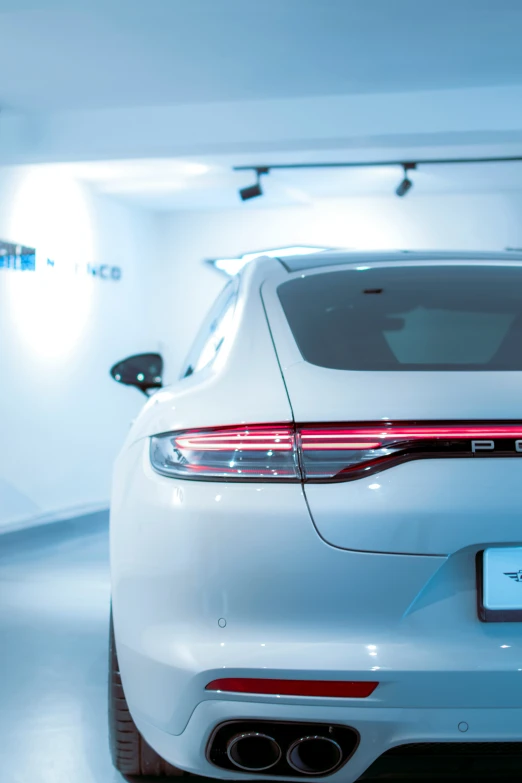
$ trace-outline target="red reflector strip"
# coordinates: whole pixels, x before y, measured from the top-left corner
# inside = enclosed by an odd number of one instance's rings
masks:
[[[365,698],[371,695],[378,686],[378,682],[342,681],[315,681],[291,680],[242,678],[227,678],[213,681],[206,686],[206,690],[239,693],[298,696],[333,698]]]
[[[287,426],[279,427],[256,425],[248,427],[241,427],[203,432],[185,433],[174,438],[178,448],[193,451],[221,451],[232,452],[237,450],[248,451],[288,451],[294,449],[294,436],[293,429]]]

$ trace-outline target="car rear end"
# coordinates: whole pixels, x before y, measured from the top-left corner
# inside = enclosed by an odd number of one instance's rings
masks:
[[[372,588],[356,592],[356,601],[368,614],[361,620],[348,609],[354,596],[345,595],[348,634],[365,634],[380,684],[374,695],[394,707],[427,709],[410,737],[399,727],[393,742],[445,741],[484,742],[516,737],[513,709],[521,702],[522,539],[522,423],[522,268],[507,256],[497,261],[445,258],[353,264],[344,268],[301,270],[280,285],[267,285],[263,292],[295,418],[307,502],[317,533],[331,546],[383,562],[383,571]],[[380,598],[397,595],[400,582],[385,565],[400,557],[404,577],[428,558],[437,566],[408,606],[400,605],[383,620],[375,610]]]
[[[507,258],[492,261],[448,258],[368,261],[289,271],[272,269],[265,279],[250,272],[251,306],[264,309],[255,331],[260,353],[274,349],[278,368],[263,360],[264,375],[251,368],[249,393],[233,350],[216,377],[216,388],[237,395],[233,403],[214,394],[215,410],[201,407],[214,380],[194,381],[190,404],[175,396],[144,416],[136,440],[122,454],[118,476],[133,476],[116,490],[113,537],[115,608],[123,682],[133,716],[148,742],[172,764],[201,774],[231,779],[317,777],[353,781],[380,759],[386,770],[423,753],[433,760],[433,748],[459,756],[464,745],[490,753],[501,746],[518,765],[522,692],[522,534],[521,529],[522,471],[522,267]],[[265,389],[271,406],[261,411]],[[164,412],[167,402],[179,418]]]

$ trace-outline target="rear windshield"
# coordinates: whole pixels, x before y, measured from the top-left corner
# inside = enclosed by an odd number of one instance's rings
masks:
[[[278,294],[287,319],[304,360],[328,368],[349,370],[522,370],[522,268],[515,267],[469,266],[426,266],[343,270],[300,277],[279,285]]]

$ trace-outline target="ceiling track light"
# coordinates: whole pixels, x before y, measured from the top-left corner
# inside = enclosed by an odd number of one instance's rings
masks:
[[[465,158],[420,159],[415,161],[407,162],[394,160],[376,161],[338,162],[278,164],[259,166],[245,165],[233,167],[233,171],[254,171],[258,177],[256,185],[245,188],[239,191],[242,201],[262,195],[262,190],[260,184],[260,176],[274,170],[348,168],[403,167],[404,177],[395,192],[400,197],[405,196],[414,184],[408,177],[408,171],[414,170],[421,166],[452,165],[522,162],[522,155],[520,156],[500,156]]]
[[[256,174],[256,182],[254,185],[248,186],[239,190],[239,194],[242,201],[246,201],[263,195],[263,192],[260,180],[262,175],[266,175],[270,172],[268,167],[256,167],[254,170]]]
[[[404,177],[396,189],[396,195],[399,197],[404,197],[409,191],[412,187],[413,183],[408,176],[408,172],[416,169],[416,163],[404,163],[403,165]]]

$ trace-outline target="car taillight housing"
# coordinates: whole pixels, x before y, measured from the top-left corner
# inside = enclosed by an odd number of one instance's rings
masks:
[[[157,472],[168,476],[201,480],[270,481],[303,481],[307,482],[348,481],[372,474],[401,463],[417,459],[460,457],[522,457],[522,424],[506,423],[381,423],[360,424],[246,425],[168,433],[151,437],[151,464]]]
[[[300,481],[301,477],[298,464],[294,426],[285,425],[255,425],[171,433],[153,437],[151,443],[151,461],[154,468],[165,475],[204,480],[214,479],[253,480],[267,479],[276,481],[287,480]]]

